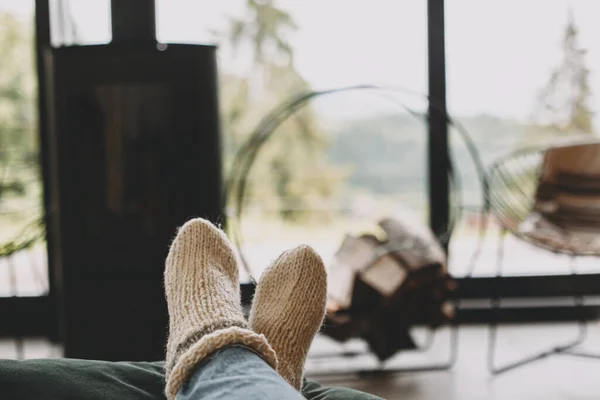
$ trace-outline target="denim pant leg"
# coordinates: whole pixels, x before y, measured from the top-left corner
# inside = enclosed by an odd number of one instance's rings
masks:
[[[260,357],[252,351],[242,346],[231,346],[220,350],[199,364],[194,373],[187,382],[183,384],[177,395],[176,400],[223,399],[272,400],[303,399],[305,398],[284,380]]]

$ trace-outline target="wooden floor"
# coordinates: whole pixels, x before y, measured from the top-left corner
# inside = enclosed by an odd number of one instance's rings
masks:
[[[313,348],[311,357],[307,365],[309,377],[329,386],[347,386],[375,394],[388,399],[417,400],[600,400],[600,360],[578,358],[565,355],[553,356],[495,377],[490,376],[486,368],[487,337],[485,327],[472,326],[460,328],[459,359],[452,370],[440,372],[405,373],[367,378],[348,376],[335,380],[321,377],[318,372],[349,368],[356,369],[377,366],[370,356],[347,359],[315,359],[314,355],[340,351],[340,347],[325,338],[318,338]],[[540,325],[509,327],[502,327],[499,345],[500,361],[531,354],[563,341],[567,341],[576,334],[574,325]],[[403,353],[390,362],[388,366],[443,361],[447,355],[448,345],[447,332],[440,332],[431,351],[425,354]],[[25,354],[26,358],[38,358],[55,357],[60,354],[60,349],[54,348],[42,339],[32,339],[26,341]],[[585,348],[600,355],[600,325],[595,324],[591,327]],[[0,345],[0,358],[14,358],[16,354],[13,341],[1,340]],[[362,349],[362,343],[354,342],[344,345],[343,350]]]
[[[566,355],[556,355],[519,368],[498,376],[491,376],[486,368],[487,330],[480,326],[461,327],[458,361],[450,371],[436,372],[404,373],[365,379],[350,378],[333,381],[319,377],[317,373],[311,377],[326,385],[347,386],[375,394],[388,399],[417,400],[538,400],[600,400],[600,359],[579,358]],[[577,331],[574,325],[553,325],[507,326],[501,328],[498,346],[500,363],[545,350],[549,347],[573,339]],[[447,352],[447,333],[440,333],[431,352],[417,355],[407,353],[399,355],[389,365],[421,364],[445,359]],[[594,324],[589,331],[589,337],[583,349],[600,355],[600,325]],[[313,360],[308,363],[312,370],[331,370],[335,368],[333,362],[326,366]],[[340,368],[349,362],[336,361]],[[365,366],[370,360],[362,360]],[[324,342],[323,347],[332,345]],[[360,362],[355,360],[353,367]]]

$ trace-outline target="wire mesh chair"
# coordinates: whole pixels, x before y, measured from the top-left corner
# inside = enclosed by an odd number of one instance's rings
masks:
[[[519,150],[495,162],[488,171],[484,194],[487,208],[500,226],[499,241],[497,252],[496,277],[503,276],[504,240],[507,233],[538,248],[570,257],[569,272],[573,275],[577,274],[576,261],[580,256],[600,257],[600,247],[591,240],[589,234],[600,238],[600,225],[584,227],[586,241],[579,240],[581,230],[565,222],[573,217],[573,208],[566,203],[556,207],[556,200],[575,195],[575,204],[581,204],[581,199],[591,199],[600,205],[600,141],[587,138],[575,138],[566,142],[560,142],[544,147]],[[574,339],[554,346],[537,354],[500,366],[496,365],[496,348],[498,332],[498,322],[494,321],[489,327],[487,366],[490,373],[496,375],[533,362],[554,354],[568,354],[599,359],[598,355],[575,352],[571,350],[584,342],[587,331],[587,323],[581,312],[582,318],[578,324],[578,333]],[[575,290],[572,294],[576,306],[583,307],[584,303],[583,295]],[[500,296],[496,293],[492,299],[492,306],[495,312],[500,308]],[[588,162],[573,162],[573,157],[578,158],[587,153]],[[584,206],[579,212],[581,218],[593,210]],[[573,175],[573,166],[580,166],[579,170]],[[567,211],[567,215],[561,216],[560,210]],[[548,202],[555,204],[548,208]],[[577,197],[584,194],[578,202]],[[577,174],[580,179],[574,179]]]
[[[240,229],[240,222],[243,217],[248,177],[262,146],[269,141],[278,127],[313,99],[331,94],[349,91],[376,91],[382,98],[389,100],[401,109],[422,120],[427,117],[422,113],[416,112],[392,97],[394,93],[414,94],[398,88],[369,85],[360,85],[327,90],[302,93],[283,102],[263,118],[249,136],[248,140],[241,147],[236,156],[227,181],[225,196],[231,198],[233,205],[228,226],[238,250],[242,265],[253,281],[252,272],[244,256],[242,245],[243,240]],[[448,243],[456,225],[460,220],[464,209],[459,177],[455,170],[452,157],[448,155],[447,173],[449,178],[451,190],[451,204],[450,221],[444,232],[434,232],[441,243]],[[458,326],[452,323],[449,336],[450,342],[448,358],[442,362],[427,365],[403,367],[392,369],[377,368],[350,372],[369,375],[394,372],[447,370],[454,365],[458,352]],[[477,177],[482,187],[484,186],[485,172],[481,159],[474,143],[464,128],[453,120],[445,113],[438,110],[459,135],[460,141],[465,146],[477,173]],[[479,241],[469,263],[474,264],[478,257],[486,227],[486,218],[480,218],[481,223]],[[366,354],[362,352],[343,352],[334,354],[321,354],[311,356],[319,359],[336,357],[353,357]],[[424,341],[415,351],[424,352],[433,346],[435,332],[429,330]],[[348,375],[346,372],[331,371],[325,375],[332,377]],[[433,110],[437,110],[435,103],[428,98],[417,94],[428,102]],[[394,252],[394,248],[382,249],[381,255]],[[483,204],[480,209],[481,216],[485,215]]]

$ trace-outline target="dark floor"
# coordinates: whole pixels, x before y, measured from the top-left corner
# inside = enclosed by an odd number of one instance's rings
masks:
[[[348,376],[340,380],[333,380],[319,376],[319,371],[329,371],[346,368],[361,368],[377,366],[370,356],[348,359],[318,360],[311,358],[307,365],[309,377],[329,386],[346,386],[373,393],[388,399],[421,400],[600,400],[600,360],[586,359],[564,355],[554,356],[496,377],[490,376],[485,365],[487,344],[485,328],[479,325],[460,328],[460,341],[458,362],[452,370],[441,372],[417,373],[406,373],[367,378]],[[572,324],[503,327],[499,344],[501,360],[530,354],[562,341],[567,341],[577,333]],[[447,331],[439,333],[431,351],[425,354],[403,353],[390,362],[388,366],[412,363],[417,364],[442,360],[447,356],[448,342]],[[31,339],[26,342],[26,358],[57,357],[61,349],[53,348],[44,340]],[[590,330],[586,348],[600,355],[600,324],[594,324]],[[313,349],[313,355],[339,351],[340,347],[325,338],[318,338]],[[14,342],[3,339],[0,343],[0,358],[15,358]],[[360,342],[345,344],[344,349],[357,349],[363,347]]]

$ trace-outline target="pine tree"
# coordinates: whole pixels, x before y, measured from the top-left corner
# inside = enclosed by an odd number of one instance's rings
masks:
[[[538,98],[538,109],[534,118],[537,126],[549,128],[557,133],[594,133],[593,113],[590,109],[589,102],[592,95],[589,82],[590,72],[586,65],[585,58],[587,51],[579,43],[579,30],[574,19],[572,11],[570,11],[562,43],[562,59],[559,65],[552,72],[547,84],[541,91]]]

